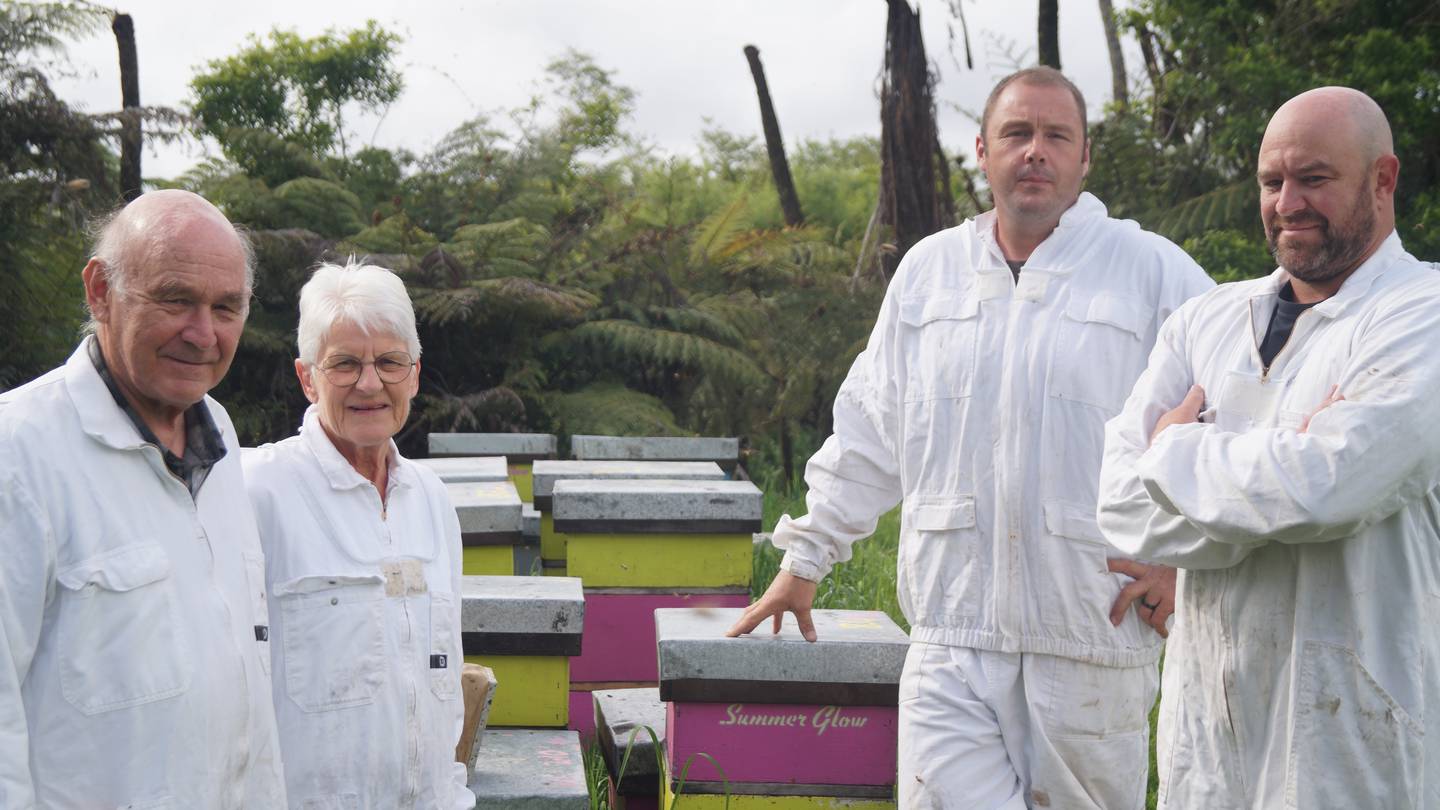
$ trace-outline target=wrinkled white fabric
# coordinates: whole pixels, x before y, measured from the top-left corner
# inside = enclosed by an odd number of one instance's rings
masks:
[[[335,448],[318,421],[318,409],[310,406],[299,435],[245,452],[244,466],[266,556],[272,626],[274,699],[291,809],[336,808],[347,810],[456,810],[475,807],[475,798],[465,786],[465,766],[453,759],[462,724],[460,612],[460,534],[458,520],[441,481],[431,471],[400,456],[391,442],[385,514],[382,518],[380,493]]]
[[[993,212],[927,238],[910,250],[890,285],[867,347],[854,363],[835,400],[833,434],[807,465],[808,515],[781,519],[774,533],[774,545],[788,550],[781,566],[797,576],[818,581],[836,563],[849,559],[853,542],[872,534],[878,517],[903,499],[897,594],[916,641],[1010,652],[1043,652],[1120,668],[1154,663],[1162,640],[1132,612],[1117,629],[1107,615],[1126,578],[1107,571],[1107,548],[1093,519],[1105,421],[1117,413],[1143,367],[1161,322],[1184,301],[1213,284],[1177,246],[1128,222],[1110,219],[1098,199],[1084,193],[1027,261],[1016,283],[995,240]]]
[[[1055,656],[988,651],[915,642],[909,650],[899,689],[899,736],[909,755],[898,762],[897,807],[930,810],[1025,810],[1029,807],[1074,810],[1137,810],[1144,806],[1147,780],[1148,711],[1154,702],[1158,678],[1155,666],[1112,668]]]
[[[105,808],[267,810],[286,806],[271,704],[263,559],[244,486],[235,431],[223,408],[208,396],[204,401],[228,448],[194,499],[183,482],[169,473],[158,449],[143,441],[96,371],[83,343],[64,366],[0,396],[0,784],[0,806],[8,810]]]
[[[1223,286],[1183,307],[1163,328],[1147,369],[1120,416],[1109,423],[1098,520],[1109,541],[1123,552],[1180,566],[1177,619],[1167,652],[1160,722],[1161,806],[1172,808],[1440,808],[1440,746],[1424,744],[1440,737],[1440,629],[1433,619],[1440,600],[1440,365],[1440,273],[1409,256],[1394,233],[1332,296],[1304,313],[1267,373],[1257,350],[1286,274]],[[1154,424],[1197,382],[1206,392],[1205,422],[1170,426],[1147,448]],[[1297,429],[1337,383],[1344,399],[1316,415],[1303,434]]]

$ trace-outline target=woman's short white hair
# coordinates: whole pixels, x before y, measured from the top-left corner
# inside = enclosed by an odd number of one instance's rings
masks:
[[[390,334],[405,340],[407,350],[413,359],[419,359],[421,352],[413,306],[401,278],[389,270],[375,265],[358,264],[353,259],[345,266],[329,263],[321,264],[302,288],[299,301],[298,349],[301,360],[312,367],[317,361],[323,344],[335,324],[347,323],[359,328],[365,335]]]

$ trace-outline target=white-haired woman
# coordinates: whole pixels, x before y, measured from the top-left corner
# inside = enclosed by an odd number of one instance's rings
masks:
[[[298,435],[245,453],[244,470],[265,553],[270,607],[273,693],[290,805],[293,810],[455,810],[474,807],[475,799],[465,786],[465,768],[453,758],[463,718],[459,615],[460,541],[458,521],[441,482],[431,471],[400,456],[392,439],[405,423],[418,383],[420,349],[412,304],[399,277],[381,267],[321,265],[301,290],[296,375],[310,403]]]

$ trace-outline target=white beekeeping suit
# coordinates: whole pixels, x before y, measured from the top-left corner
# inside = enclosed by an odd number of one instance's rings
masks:
[[[1301,315],[1267,371],[1257,349],[1286,274],[1223,286],[1185,306],[1164,326],[1148,366],[1121,414],[1108,424],[1098,520],[1109,541],[1126,553],[1180,567],[1177,620],[1166,657],[1160,726],[1160,806],[1174,808],[1440,808],[1440,746],[1424,744],[1440,737],[1440,550],[1440,352],[1440,275],[1408,254],[1393,232],[1334,294]],[[1158,418],[1182,400],[1193,383],[1207,392],[1202,422],[1169,425],[1149,444]],[[1306,421],[1336,384],[1343,398]]]
[[[1108,615],[1126,579],[1107,570],[1107,548],[1093,518],[1105,420],[1118,413],[1166,317],[1188,299],[1214,285],[1177,246],[1131,222],[1110,219],[1102,202],[1085,192],[1014,276],[996,240],[993,211],[924,240],[908,252],[887,292],[872,337],[836,396],[834,433],[806,467],[808,515],[779,521],[773,542],[787,551],[782,567],[796,576],[817,581],[850,556],[852,543],[872,533],[879,516],[903,499],[897,590],[914,641],[933,646],[925,656],[979,656],[957,666],[987,672],[1022,667],[1018,653],[1053,657],[1025,665],[1023,697],[1014,703],[995,698],[1006,748],[993,751],[1044,797],[1063,806],[1072,795],[1115,807],[1144,802],[1146,721],[1162,639],[1131,610],[1117,628]],[[901,746],[924,760],[944,734],[982,736],[993,732],[968,728],[966,717],[940,712],[916,725],[936,728]],[[910,661],[900,688],[902,703],[935,685],[933,670],[956,671],[946,663]],[[974,796],[935,785],[935,802],[965,802]]]
[[[456,810],[474,806],[475,798],[465,785],[465,766],[453,760],[464,714],[459,675],[463,664],[460,624],[460,531],[457,517],[442,483],[432,471],[403,457],[389,444],[389,478],[383,515],[375,487],[355,470],[327,436],[312,405],[297,436],[245,452],[244,467],[266,557],[272,620],[274,699],[291,805],[294,810]]]

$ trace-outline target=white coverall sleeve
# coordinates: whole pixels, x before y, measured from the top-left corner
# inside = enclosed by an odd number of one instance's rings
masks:
[[[1160,508],[1138,476],[1139,459],[1147,452],[1154,427],[1161,416],[1176,406],[1194,383],[1185,343],[1187,323],[1194,311],[1183,307],[1163,323],[1146,367],[1120,414],[1107,423],[1104,455],[1099,481],[1097,522],[1107,541],[1127,557],[1189,568],[1223,568],[1239,563],[1249,551],[1211,541],[1200,528],[1175,511]]]
[[[866,349],[858,356],[838,392],[834,407],[834,432],[806,465],[805,479],[808,487],[806,515],[794,520],[788,514],[780,518],[771,541],[786,552],[780,567],[795,576],[817,582],[824,578],[835,564],[850,559],[852,544],[872,534],[880,516],[900,502],[903,493],[898,460],[898,386],[904,367],[896,361],[898,319],[897,283],[891,283]]]
[[[1211,424],[1179,424],[1165,430],[1153,445],[1134,458],[1132,478],[1153,504],[1157,533],[1135,539],[1157,560],[1190,567],[1221,567],[1234,564],[1250,550],[1268,542],[1305,543],[1347,538],[1433,490],[1440,478],[1440,367],[1429,344],[1440,325],[1440,302],[1432,295],[1420,295],[1377,312],[1355,340],[1355,350],[1336,381],[1343,399],[1316,415],[1303,435],[1292,429],[1268,428],[1238,433],[1221,431]],[[1101,518],[1130,514],[1128,528],[1147,530],[1133,485],[1106,491]],[[1184,396],[1180,386],[1147,380],[1145,411],[1159,408],[1149,423]],[[1195,542],[1195,531],[1213,543],[1233,547],[1229,560]],[[1178,535],[1162,531],[1173,522],[1161,516],[1181,517],[1192,528]],[[1116,434],[1130,433],[1129,446],[1137,438],[1120,423]]]
[[[50,583],[54,577],[55,555],[54,539],[43,513],[13,476],[2,476],[0,482],[0,585],[0,808],[31,808],[36,801],[30,769],[28,726],[21,688],[27,676],[39,640]],[[0,454],[6,466],[14,470],[12,459]]]
[[[455,595],[457,613],[461,608],[462,546],[457,513],[450,505],[446,495],[441,493],[440,501],[431,508],[438,508],[444,516],[444,538],[446,552],[450,558],[452,575],[451,593]],[[472,810],[476,803],[476,796],[467,788],[467,771],[465,762],[450,762],[451,780],[450,799],[446,805],[451,810]],[[462,685],[458,683],[464,664],[462,656],[455,675],[457,694],[461,695],[461,699],[452,701],[453,707],[451,722],[451,750],[458,744],[463,728],[465,710]],[[452,625],[454,629],[451,650],[463,651],[461,620],[458,615]],[[437,795],[446,795],[437,789]]]

